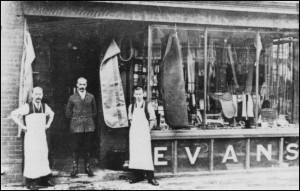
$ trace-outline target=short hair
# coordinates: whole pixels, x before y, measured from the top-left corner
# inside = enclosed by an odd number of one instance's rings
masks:
[[[43,93],[43,89],[40,87],[37,86],[32,89],[32,94],[34,91],[35,90],[41,90]]]
[[[85,80],[87,84],[87,79],[83,77],[79,77],[77,80],[77,84],[79,80]]]
[[[132,89],[135,91],[140,90],[144,91],[144,88],[141,86],[136,86]]]

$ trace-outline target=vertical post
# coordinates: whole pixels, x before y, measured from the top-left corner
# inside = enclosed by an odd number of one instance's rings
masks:
[[[257,31],[256,36],[256,96],[255,113],[255,125],[257,129],[258,114],[259,98],[258,100],[259,92],[259,63],[260,53],[261,47],[259,47],[260,42],[259,31]]]
[[[292,56],[293,62],[293,67],[292,67],[294,71],[293,70],[293,74],[294,86],[293,84],[294,91],[292,101],[293,105],[292,110],[293,108],[293,123],[299,123],[299,71],[299,42],[294,42],[293,45],[293,58]]]
[[[280,57],[280,45],[281,41],[279,39],[277,46],[277,51],[276,66],[276,71],[277,69],[276,74],[276,107],[279,115],[279,102],[280,98],[279,93],[279,73]]]
[[[150,82],[151,78],[150,74],[151,76],[150,70],[151,70],[152,54],[152,27],[150,24],[148,27],[148,58],[147,75],[147,95],[148,101],[151,101],[151,91]]]
[[[280,167],[282,167],[283,161],[283,153],[284,139],[282,136],[279,141],[279,163]]]
[[[249,170],[250,168],[250,151],[251,153],[250,148],[250,140],[249,137],[246,141],[246,170]]]
[[[177,152],[177,140],[174,140],[172,143],[172,166],[173,174],[177,174],[178,165]]]
[[[207,44],[208,39],[207,34],[207,26],[205,29],[204,36],[205,40],[204,38],[204,71],[205,69],[204,76],[204,120],[203,118],[204,125],[204,129],[206,129],[206,118],[207,102],[207,49],[208,51]]]
[[[210,153],[210,158],[209,162],[210,166],[209,169],[211,173],[213,170],[214,156],[213,157],[214,153],[214,139],[211,139],[210,142],[210,148],[211,146]]]

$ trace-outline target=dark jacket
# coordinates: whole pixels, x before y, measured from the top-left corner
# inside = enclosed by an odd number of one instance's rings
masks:
[[[96,103],[93,95],[87,92],[85,98],[84,97],[83,101],[77,91],[76,93],[69,98],[66,109],[66,116],[67,118],[71,118],[70,125],[70,129],[71,133],[92,132],[95,130],[95,125],[93,119],[93,117],[95,117],[97,113]]]

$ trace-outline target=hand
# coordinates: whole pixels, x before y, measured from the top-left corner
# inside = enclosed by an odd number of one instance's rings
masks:
[[[50,124],[46,124],[45,130],[46,128],[47,130],[50,126]]]
[[[21,126],[22,131],[27,132],[27,127],[24,125]]]
[[[151,129],[152,129],[156,126],[156,122],[154,121],[150,121],[150,126],[149,124],[150,128]]]

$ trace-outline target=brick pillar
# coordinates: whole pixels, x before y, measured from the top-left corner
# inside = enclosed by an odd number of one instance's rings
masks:
[[[22,173],[23,149],[22,139],[16,138],[17,132],[17,126],[10,118],[10,112],[18,107],[19,84],[20,80],[20,71],[23,43],[23,36],[24,18],[21,7],[20,1],[13,2],[12,0],[7,2],[1,2],[1,75],[1,170],[6,169],[5,174],[1,176],[1,184],[10,183],[22,183],[23,177]]]

